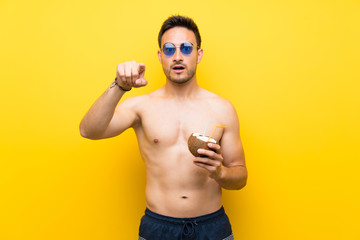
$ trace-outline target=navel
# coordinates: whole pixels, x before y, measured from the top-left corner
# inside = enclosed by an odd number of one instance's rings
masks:
[[[180,197],[183,199],[187,199],[189,197],[185,196]]]

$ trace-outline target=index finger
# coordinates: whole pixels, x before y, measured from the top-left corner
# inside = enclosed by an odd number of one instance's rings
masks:
[[[144,72],[145,70],[145,64],[143,63],[139,63],[138,68],[138,70],[139,74],[140,72]]]

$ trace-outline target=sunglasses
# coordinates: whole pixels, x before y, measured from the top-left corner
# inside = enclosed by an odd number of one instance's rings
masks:
[[[174,45],[175,44],[169,43],[165,43],[163,46],[162,50],[165,55],[167,56],[171,56],[176,52],[176,48],[179,48]],[[182,54],[187,55],[191,54],[193,49],[193,44],[189,42],[185,42],[181,44],[180,47],[179,47]],[[197,48],[199,48],[198,46]]]

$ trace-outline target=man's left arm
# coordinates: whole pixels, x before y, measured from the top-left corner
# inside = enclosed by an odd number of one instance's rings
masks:
[[[195,164],[208,170],[211,178],[215,179],[219,184],[222,187],[226,189],[238,190],[242,188],[246,185],[247,177],[247,169],[246,169],[244,152],[239,133],[239,121],[235,110],[231,104],[230,110],[229,107],[226,112],[226,125],[230,127],[225,129],[219,145],[217,144],[209,143],[209,147],[215,151],[211,151],[203,149],[199,149],[198,152],[205,157],[196,158],[194,161]]]

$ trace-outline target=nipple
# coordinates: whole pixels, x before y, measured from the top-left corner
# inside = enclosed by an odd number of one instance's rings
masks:
[[[159,140],[155,138],[153,141],[155,142],[153,143],[158,143],[159,141]]]

